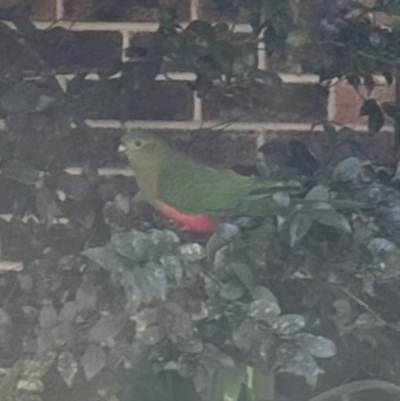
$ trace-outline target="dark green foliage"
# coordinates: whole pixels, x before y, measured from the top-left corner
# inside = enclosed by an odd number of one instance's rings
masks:
[[[1,256],[5,266],[19,270],[3,272],[0,278],[0,392],[5,400],[118,400],[123,401],[222,400],[305,400],[328,389],[355,380],[327,394],[337,398],[371,389],[397,397],[398,387],[386,382],[397,382],[400,373],[399,310],[400,211],[398,166],[377,166],[366,156],[364,139],[351,130],[324,123],[317,150],[295,141],[278,149],[262,148],[256,164],[262,176],[279,179],[289,176],[304,182],[304,193],[296,198],[277,193],[274,200],[281,206],[279,215],[264,222],[243,218],[221,225],[211,238],[196,237],[178,231],[147,206],[130,201],[136,190],[132,178],[99,176],[97,170],[108,163],[89,127],[82,120],[82,110],[75,110],[73,99],[82,95],[87,70],[77,71],[65,94],[45,60],[44,35],[25,20],[16,20],[16,32],[0,22],[0,57],[0,115],[6,122],[0,136],[0,211],[10,216],[0,219]],[[349,5],[327,6],[324,24],[317,15],[306,36],[301,30],[302,12],[312,14],[316,9],[297,10],[294,1],[229,1],[233,13],[245,6],[256,37],[260,34],[270,53],[303,62],[314,54],[309,69],[318,73],[322,81],[341,78],[358,88],[363,82],[372,95],[376,83],[373,74],[380,71],[390,86],[398,60],[398,32],[372,27],[364,11],[398,13],[398,1],[380,1],[371,9],[363,9],[356,19],[346,17]],[[122,78],[111,85],[128,98],[151,82],[160,71],[165,72],[165,60],[180,61],[198,76],[193,86],[201,96],[218,84],[226,95],[252,106],[259,91],[279,88],[280,78],[274,71],[260,72],[256,65],[256,43],[233,44],[224,26],[196,20],[185,29],[176,24],[172,10],[161,14],[161,24],[154,47],[134,49],[132,60],[123,66],[107,64],[97,71],[104,89],[115,70],[122,70]],[[367,98],[360,113],[369,117],[370,130],[377,133],[383,124],[382,111],[393,119],[395,106]],[[73,176],[64,171],[71,161],[84,168],[81,175]],[[143,2],[120,1],[120,5],[144,7]],[[216,0],[219,11],[224,12],[228,2]],[[116,151],[119,138],[109,144]],[[328,43],[316,43],[319,34]],[[27,79],[39,72],[40,79]],[[300,377],[293,390],[295,375]],[[70,130],[73,122],[79,132]]]
[[[124,94],[129,104],[129,98],[140,95],[139,87],[145,87],[160,73],[168,74],[170,70],[178,69],[195,73],[197,79],[187,84],[202,98],[212,92],[225,98],[233,107],[237,106],[249,112],[262,109],[262,99],[265,94],[278,91],[281,81],[275,70],[285,69],[291,72],[310,72],[318,75],[322,84],[328,87],[333,79],[345,79],[357,89],[362,83],[366,87],[368,96],[373,96],[376,85],[374,74],[383,74],[389,86],[393,80],[393,75],[400,62],[399,31],[395,29],[391,30],[373,24],[371,17],[378,11],[393,14],[397,3],[379,1],[374,7],[368,8],[357,2],[343,1],[334,4],[324,0],[299,2],[291,0],[276,1],[272,0],[257,1],[238,0],[233,2],[213,1],[216,11],[251,25],[254,32],[238,37],[225,22],[212,23],[200,20],[192,22],[185,28],[176,21],[176,10],[166,9],[159,12],[160,27],[153,40],[145,47],[127,49],[126,53],[131,59],[122,66],[122,81]],[[385,115],[380,111],[369,115],[368,125],[371,132],[378,132],[382,127]],[[269,57],[268,64],[271,68],[266,72],[258,69],[259,45],[264,46]]]

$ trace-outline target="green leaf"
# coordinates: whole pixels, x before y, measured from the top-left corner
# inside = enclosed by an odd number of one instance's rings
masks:
[[[211,54],[213,58],[224,75],[228,76],[228,77],[232,75],[232,70],[236,52],[235,46],[231,43],[227,41],[222,40],[214,43],[211,48]]]
[[[4,178],[13,180],[25,185],[31,185],[35,184],[39,177],[40,171],[33,166],[27,163],[18,161],[14,161],[13,163],[7,165],[2,169],[1,174]]]
[[[111,250],[105,247],[98,247],[96,248],[90,248],[82,252],[82,255],[88,258],[106,270],[112,271],[116,271],[119,269],[124,267],[123,261]]]
[[[167,8],[169,9],[162,9],[159,13],[159,18],[160,28],[165,31],[174,30],[175,30],[176,11],[171,8]]]
[[[243,286],[238,283],[232,282],[228,282],[222,286],[220,293],[220,296],[224,299],[229,300],[231,301],[236,300],[242,297],[244,292],[243,287]]]
[[[191,22],[188,26],[185,31],[188,43],[203,48],[207,47],[211,45],[211,43],[215,41],[215,33],[214,29],[210,23],[205,21],[198,20]]]
[[[302,240],[309,231],[311,227],[311,223],[312,221],[308,215],[302,214],[300,213],[295,215],[295,217],[291,220],[289,228],[290,244],[291,247],[295,246],[299,242]]]
[[[61,377],[68,387],[71,388],[76,374],[78,370],[78,363],[73,355],[70,351],[66,350],[61,353],[58,357],[57,364],[57,369]]]
[[[103,350],[100,346],[93,344],[89,344],[87,347],[81,360],[82,366],[84,370],[87,381],[89,381],[106,366],[106,356]]]
[[[75,303],[76,301],[76,306],[79,312],[95,311],[97,304],[97,292],[92,280],[90,276],[84,276],[81,286],[77,289]]]
[[[323,125],[324,132],[330,144],[335,144],[338,138],[337,137],[337,133],[336,129],[334,125],[327,122],[323,122],[322,127]]]
[[[246,78],[251,74],[256,71],[257,67],[257,50],[255,46],[251,44],[248,44],[236,49],[235,58],[232,67],[234,77],[235,76]]]
[[[309,43],[310,40],[308,32],[304,29],[298,29],[291,32],[290,33],[286,39],[286,43],[290,46],[297,49],[297,48],[301,48],[305,46]]]
[[[67,302],[63,307],[60,312],[58,318],[59,322],[66,324],[69,324],[74,322],[76,317],[78,313],[78,309],[76,303],[74,302]]]
[[[234,343],[236,347],[242,351],[246,352],[250,350],[253,345],[255,341],[258,341],[258,328],[257,330],[258,324],[252,319],[246,319],[234,330],[232,338]]]
[[[48,89],[34,82],[25,80],[18,83],[1,98],[0,103],[5,110],[11,113],[29,113],[42,112],[53,106],[57,99],[54,94],[49,92]]]
[[[125,314],[121,314],[117,315],[111,314],[104,316],[93,326],[89,332],[89,335],[93,342],[102,343],[109,339],[113,338],[122,330],[125,325],[127,321],[127,317]]]
[[[164,339],[166,335],[165,331],[162,326],[154,325],[150,325],[152,326],[147,327],[142,330],[141,331],[137,330],[135,335],[135,339],[145,345],[152,346],[154,346]]]
[[[261,4],[260,21],[262,26],[267,22],[271,20],[277,13],[278,12],[280,7],[280,3],[274,0],[263,0]]]
[[[364,84],[367,90],[368,95],[370,95],[372,91],[373,91],[375,87],[375,83],[374,79],[372,75],[364,75]]]
[[[390,15],[400,16],[400,0],[377,0],[374,7],[373,8],[374,11],[380,11],[386,13]]]
[[[277,72],[273,71],[256,69],[254,77],[255,81],[268,86],[272,88],[277,89],[282,86],[282,79]]]
[[[313,219],[321,224],[343,231],[347,233],[351,233],[352,231],[350,224],[346,218],[342,214],[338,213],[333,210],[325,209],[327,210],[317,210],[313,211],[312,216]]]
[[[49,189],[45,187],[41,187],[43,188],[39,188],[36,194],[36,208],[41,222],[44,222],[48,227],[52,223],[54,219],[59,213],[56,196],[54,192]]]
[[[286,3],[286,12],[287,16],[291,21],[292,19],[294,25],[299,25],[301,21],[300,19],[302,6],[300,2],[296,0],[288,0]]]
[[[330,192],[329,188],[323,185],[316,185],[306,193],[305,199],[312,201],[320,201],[325,202],[323,201],[328,201],[330,197]]]
[[[254,277],[253,273],[251,269],[247,264],[240,262],[231,262],[227,267],[230,271],[236,275],[236,276],[241,282],[244,285],[248,288],[252,287],[254,283]]]
[[[284,344],[277,350],[278,358],[277,364],[279,367],[279,372],[284,372],[304,377],[309,385],[313,387],[317,384],[318,376],[324,372],[316,363],[314,359],[307,350],[305,350]]]
[[[390,102],[384,102],[381,106],[384,113],[390,117],[390,118],[395,119],[396,117],[396,107],[394,103]]]
[[[346,76],[346,78],[347,82],[355,88],[359,88],[357,87],[361,84],[361,80],[359,76],[354,74]]]
[[[282,315],[277,318],[273,321],[272,328],[277,335],[288,336],[297,333],[304,328],[306,324],[306,320],[302,315],[294,314],[285,314],[287,315]]]
[[[249,307],[249,313],[248,311],[249,316],[258,321],[263,320],[269,321],[267,320],[272,316],[279,316],[281,312],[279,305],[275,302],[265,299],[260,299],[252,302]]]
[[[42,329],[43,328],[49,328],[54,327],[57,323],[57,313],[51,301],[46,300],[44,303],[39,315],[39,323]]]
[[[368,99],[366,100],[365,100],[361,107],[360,112],[360,116],[369,116],[369,115],[377,113],[380,109],[379,105],[377,104],[376,100],[372,99]]]
[[[57,355],[57,353],[49,347],[47,347],[41,351],[37,352],[30,358],[26,358],[20,361],[20,365],[19,370],[20,377],[23,377],[28,380],[41,378],[47,374],[52,367],[55,359]]]
[[[144,261],[148,260],[150,249],[152,244],[150,238],[144,233],[136,230],[132,230],[127,233],[113,233],[111,237],[109,245],[112,250],[118,255],[122,256],[132,261]]]
[[[282,37],[278,35],[277,34],[272,28],[268,29],[265,29],[264,32],[263,37],[263,41],[265,45],[265,51],[266,49],[268,55],[271,55],[275,53],[281,57],[284,57],[286,54],[287,43],[286,42],[286,37]]]
[[[351,156],[353,157],[348,157],[340,161],[335,167],[332,173],[332,180],[335,182],[339,182],[354,181],[359,177],[362,172],[363,162],[357,157]]]
[[[213,380],[212,393],[211,400],[234,401],[238,401],[239,397],[242,387],[246,380],[247,376],[246,369],[245,365],[241,365],[232,369],[228,368],[218,368]]]
[[[386,81],[389,86],[393,83],[393,75],[389,72],[387,72],[383,71],[382,74],[384,77]]]
[[[329,358],[335,356],[337,351],[335,343],[333,343],[330,339],[320,336],[316,336],[310,333],[298,333],[295,338],[296,339],[296,343],[300,345],[305,349],[313,356],[317,358]]]
[[[252,379],[250,385],[251,390],[254,401],[273,401],[276,399],[275,392],[275,371],[273,368],[261,367],[253,367],[252,370]]]
[[[186,261],[190,263],[197,262],[205,259],[207,255],[206,252],[205,248],[199,244],[195,243],[190,243],[192,244],[185,244],[181,245],[179,249],[179,253],[184,261]]]
[[[382,127],[384,123],[384,118],[383,113],[381,109],[376,100],[372,99],[367,99],[363,104],[360,110],[360,116],[368,116],[368,127],[371,132],[375,133],[379,132]]]
[[[368,129],[373,133],[378,133],[382,127],[384,123],[384,117],[382,112],[379,108],[379,111],[368,116]]]

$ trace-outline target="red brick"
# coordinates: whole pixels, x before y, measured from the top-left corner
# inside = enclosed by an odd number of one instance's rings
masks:
[[[181,132],[172,131],[168,132],[163,130],[161,134],[175,145],[180,150],[189,156],[204,162],[212,166],[232,167],[238,165],[245,165],[254,164],[257,148],[256,141],[259,133],[252,131],[220,131],[204,130]]]
[[[231,168],[238,165],[245,166],[249,166],[254,165],[257,151],[257,143],[258,133],[255,131],[216,131],[206,130],[183,132],[170,131],[162,130],[161,134],[169,140],[179,149],[189,156],[205,162],[212,166],[219,166]],[[354,133],[354,138],[361,139],[360,146],[373,162],[379,164],[391,164],[396,162],[396,156],[394,150],[394,134],[387,132],[382,132],[377,135],[372,136],[365,132]],[[267,143],[276,144],[283,144],[293,140],[305,141],[313,152],[318,156],[322,150],[328,151],[329,143],[327,143],[322,133],[306,131],[265,131],[264,138]]]
[[[204,105],[204,119],[216,119],[227,120],[234,119],[240,121],[287,122],[285,123],[302,122],[311,122],[325,119],[327,114],[327,101],[328,95],[325,89],[319,85],[315,84],[284,84],[276,90],[259,88],[254,100],[254,108],[247,108],[228,98],[219,90],[214,90],[207,94]]]
[[[35,49],[37,53],[19,42],[17,33],[5,26],[0,33],[0,48],[7,56],[0,59],[0,69],[4,71],[10,69],[27,73],[31,75],[35,72],[43,73],[43,68],[41,64],[44,60],[47,66],[52,72],[63,73],[88,72],[96,71],[101,72],[114,71],[119,69],[121,61],[122,45],[122,39],[120,33],[116,32],[75,32],[66,30],[59,27],[43,31],[43,35],[39,46]]]
[[[396,157],[394,145],[394,134],[392,133],[383,131],[378,134],[371,135],[369,132],[355,131],[352,135],[347,133],[346,136],[348,139],[352,139],[357,142],[357,145],[372,162],[379,165],[388,165],[396,163]],[[307,140],[311,144],[311,148],[315,156],[322,155],[324,151],[328,155],[332,150],[331,145],[322,133],[316,133],[316,135],[306,135]]]
[[[363,141],[362,145],[366,153],[371,159],[374,163],[378,164],[387,165],[394,165],[398,161],[398,157],[396,153],[395,146],[395,137],[394,133],[386,132],[381,132],[375,135],[369,136]]]
[[[364,86],[359,86],[359,93],[350,85],[343,83],[334,86],[332,96],[334,96],[335,108],[335,113],[333,117],[333,121],[340,124],[367,124],[367,117],[359,117],[360,110],[363,100],[360,94],[367,99],[367,92]],[[379,103],[394,101],[394,93],[395,89],[393,84],[390,86],[384,85],[380,85],[375,88],[370,96]]]
[[[155,32],[144,32],[142,33],[132,33],[130,36],[129,41],[129,45],[133,47],[142,47],[147,49],[154,46],[157,42],[158,38],[158,34]]]
[[[163,54],[164,50],[162,47],[162,38],[158,32],[146,32],[142,33],[132,33],[130,36],[129,47],[125,53],[130,58],[135,52],[135,48],[142,48],[149,50],[149,54],[154,53],[157,55]],[[190,58],[184,53],[176,55],[173,57],[169,56],[164,58],[161,68],[161,72],[169,72],[173,71],[178,72],[184,72],[193,71],[194,68],[192,58]],[[224,40],[226,39],[234,45],[239,45],[249,41],[251,36],[249,34],[237,33],[229,33],[226,35],[221,35],[217,36],[216,40]],[[256,51],[256,45],[254,42],[254,51]]]
[[[375,135],[371,135],[366,132],[354,132],[354,135],[349,137],[357,141],[358,145],[370,159],[374,163],[381,165],[388,165],[395,164],[397,159],[394,147],[394,134],[392,133],[383,131]],[[282,143],[292,140],[297,140],[304,141],[317,159],[327,152],[331,151],[331,145],[326,138],[321,132],[300,131],[297,132],[293,131],[287,132],[285,131],[271,132],[266,131],[266,141],[274,143]]]
[[[145,120],[191,120],[193,111],[193,96],[191,91],[184,82],[158,81],[151,82],[134,90],[126,87],[122,90],[122,80],[114,79],[102,81],[86,81],[79,89],[79,93],[71,93],[75,100],[74,107],[81,118],[90,119]]]
[[[157,130],[153,129],[148,132],[156,132],[174,147],[194,159],[212,166],[231,168],[237,166],[254,166],[257,152],[257,139],[260,134],[256,131],[232,131],[210,130],[206,129],[189,131],[165,129]],[[92,165],[99,167],[122,167],[126,164],[117,152],[120,139],[125,130],[120,129],[91,128],[74,129],[70,135],[60,138],[54,149],[54,158],[59,168],[70,166],[81,166],[88,162]],[[266,142],[278,143],[285,143],[293,139],[303,140],[310,139],[310,132],[270,132],[265,133]],[[319,137],[319,134],[311,135],[311,139]]]
[[[40,58],[35,53],[28,49],[18,40],[18,36],[15,31],[4,25],[0,32],[0,54],[6,54],[8,57],[0,57],[0,70],[5,77],[8,70],[14,74],[16,71],[27,70],[25,69],[40,71],[41,68],[40,63]],[[3,86],[6,82],[2,82]]]
[[[371,17],[373,24],[379,26],[383,25],[393,27],[396,21],[396,17],[395,15],[391,15],[383,12],[375,12],[371,14],[370,14],[372,18]],[[376,0],[359,0],[362,4],[368,7],[372,7],[376,4]]]
[[[96,7],[96,0],[64,0],[65,19],[77,21],[123,21],[146,22],[157,22],[159,6],[152,7],[128,6],[122,7],[117,4],[128,4],[123,2],[109,1],[110,6],[107,10]],[[177,11],[177,21],[187,21],[190,17],[190,0],[162,0],[157,3],[163,7],[176,7]]]
[[[31,194],[30,190],[26,187],[14,181],[2,178],[0,178],[0,213],[12,213],[15,206],[17,202],[21,202],[21,199],[27,199]]]
[[[42,43],[42,55],[48,66],[58,72],[64,74],[73,73],[78,70],[82,72],[99,71],[99,72],[110,71],[114,71],[119,68],[122,50],[122,38],[120,32],[105,32],[107,31],[95,32],[88,31],[78,32],[68,31],[61,28],[45,31],[45,35]]]
[[[155,33],[137,33],[131,34],[130,39],[129,47],[124,54],[129,57],[132,57],[135,52],[135,48],[143,48],[147,50],[149,55],[154,52],[158,55],[163,53],[163,50],[160,48],[162,39],[160,38],[158,33],[154,32]],[[193,70],[189,63],[187,57],[177,57],[173,59],[169,57],[167,61],[165,57],[160,68],[160,73],[175,71],[184,72]]]
[[[34,0],[32,6],[32,13],[31,18],[36,21],[54,21],[56,18],[56,0]]]
[[[374,13],[373,20],[374,25],[381,26],[394,27],[396,23],[396,16],[381,12]]]
[[[207,163],[212,166],[219,166],[231,168],[235,166],[251,166],[255,164],[257,149],[257,143],[258,133],[254,131],[215,131],[205,130],[176,133],[176,132],[161,131],[166,138],[170,138],[174,145],[191,157],[196,158]],[[375,164],[391,164],[396,162],[396,156],[394,150],[394,134],[382,131],[380,134],[371,136],[365,132],[355,133],[353,137],[361,139],[360,146]],[[265,131],[264,138],[267,143],[278,144],[277,149],[280,149],[279,144],[284,144],[290,141],[295,140],[304,141],[317,156],[319,154],[318,149],[327,151],[330,145],[326,141],[321,133],[306,131]],[[275,156],[279,159],[279,155]]]
[[[215,131],[207,130],[185,131],[170,130],[163,129],[158,131],[153,129],[148,132],[157,132],[170,143],[180,151],[193,158],[212,166],[231,167],[238,165],[254,165],[257,149],[256,141],[259,133],[252,131],[243,131],[239,132],[229,131]],[[53,151],[52,157],[59,168],[83,166],[88,163],[97,167],[125,167],[125,160],[118,154],[117,150],[121,137],[125,131],[123,129],[91,128],[86,127],[82,129],[73,129],[70,134],[57,139],[57,143],[52,147]]]
[[[80,129],[73,129],[70,134],[59,139],[56,146],[53,147],[58,165],[63,168],[71,166],[82,166],[88,163],[99,168],[104,167],[123,167],[124,164],[117,151],[123,131],[116,129],[105,129],[85,128],[84,130]]]
[[[89,20],[93,11],[93,0],[82,0],[78,1],[70,0],[64,0],[64,18],[68,20],[79,21]]]
[[[228,4],[224,7],[224,11],[225,12],[221,13],[216,6],[214,0],[201,0],[199,8],[200,19],[204,19],[208,21],[217,22],[248,23],[249,17],[247,12],[244,7],[238,8],[233,5],[229,5],[230,1],[229,0],[224,3]]]

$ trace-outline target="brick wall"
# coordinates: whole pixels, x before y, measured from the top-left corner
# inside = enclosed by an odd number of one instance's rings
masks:
[[[293,138],[317,138],[322,128],[311,129],[312,123],[326,119],[341,124],[349,125],[363,135],[367,132],[366,119],[359,117],[361,98],[351,87],[342,83],[335,85],[328,93],[318,85],[318,77],[310,74],[297,75],[282,71],[283,87],[273,96],[267,94],[260,99],[262,108],[253,113],[234,107],[216,93],[202,102],[186,84],[195,77],[179,65],[168,67],[168,80],[165,75],[159,75],[152,86],[127,103],[120,95],[116,81],[110,79],[107,85],[100,86],[96,74],[88,75],[78,94],[73,78],[77,71],[98,73],[102,69],[117,70],[126,55],[125,50],[132,46],[144,46],[152,40],[158,27],[156,9],[137,7],[119,16],[111,10],[101,12],[94,10],[94,0],[32,0],[32,21],[45,32],[46,64],[56,76],[63,88],[74,95],[75,102],[73,106],[87,123],[88,129],[75,128],[54,156],[70,175],[80,175],[82,163],[90,161],[101,169],[99,174],[131,176],[131,170],[125,167],[117,155],[117,148],[123,131],[122,120],[125,126],[160,131],[191,155],[200,157],[213,165],[231,166],[248,164],[254,161],[261,132],[266,140],[283,141]],[[178,5],[178,21],[183,24],[199,18],[211,21],[221,20],[211,5],[211,0],[157,0],[160,5],[171,6]],[[377,135],[366,140],[366,148],[377,162],[390,163],[394,160],[392,127],[387,126]],[[34,71],[37,59],[15,43],[9,43],[3,36],[0,40],[0,54],[7,54],[6,58],[0,59],[0,69],[20,65],[28,66]],[[383,101],[394,100],[393,86],[388,88],[382,83],[375,88],[372,95]],[[234,38],[241,41],[251,30],[240,15],[234,26]],[[0,214],[4,219],[14,200],[1,187]],[[20,263],[2,261],[0,270],[21,269]],[[269,62],[261,48],[258,55],[259,68],[266,69]],[[66,36],[63,30],[47,29],[61,26],[71,33]],[[0,109],[0,131],[5,128]],[[230,22],[229,14],[221,19]],[[384,22],[383,16],[378,16]],[[151,65],[148,70],[151,75]]]
[[[120,166],[115,153],[122,130],[121,121],[125,121],[126,126],[163,131],[195,146],[206,159],[226,165],[245,164],[253,159],[256,147],[257,133],[264,132],[267,139],[285,139],[289,137],[309,135],[312,123],[327,119],[339,124],[347,124],[361,132],[366,132],[366,119],[358,117],[361,97],[350,86],[341,83],[333,87],[328,93],[319,86],[317,77],[310,74],[298,75],[282,72],[283,85],[280,91],[272,96],[266,94],[260,101],[262,109],[252,113],[231,105],[216,93],[201,102],[189,88],[186,82],[194,77],[176,65],[176,71],[168,72],[168,79],[163,75],[158,76],[151,88],[141,92],[127,103],[119,94],[118,85],[111,79],[108,85],[100,87],[95,75],[88,76],[84,85],[85,90],[76,97],[76,108],[94,132],[91,139],[82,139],[79,131],[73,133],[69,147],[71,167],[79,167],[80,162],[101,155],[101,167],[105,168],[104,173],[117,173]],[[94,9],[94,0],[34,0],[32,18],[40,29],[59,26],[68,29],[71,33],[70,37],[57,38],[57,30],[50,31],[46,44],[50,49],[46,61],[66,89],[72,92],[74,88],[72,77],[76,71],[94,71],[105,66],[109,69],[116,68],[126,55],[124,50],[133,45],[146,45],[151,39],[158,27],[156,9],[137,7],[122,15]],[[211,0],[160,0],[161,4],[168,6],[178,5],[178,20],[185,25],[198,17],[214,21],[220,18],[212,7]],[[371,142],[371,147],[381,149],[372,153],[382,162],[392,162],[392,128],[388,126],[380,136]],[[385,101],[393,99],[393,86],[388,88],[381,84],[371,94]],[[233,32],[239,36],[250,32],[250,27],[243,24],[240,15]],[[259,67],[265,69],[268,63],[261,48],[259,54]],[[223,124],[227,120],[231,120],[231,124]],[[19,56],[15,54],[13,63]],[[318,126],[313,133],[318,133]],[[225,19],[229,22],[229,14]]]

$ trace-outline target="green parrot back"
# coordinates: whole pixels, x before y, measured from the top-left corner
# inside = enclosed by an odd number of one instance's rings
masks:
[[[160,201],[188,214],[207,213],[219,218],[226,216],[245,215],[254,216],[267,214],[272,205],[271,195],[282,189],[282,185],[255,177],[246,177],[227,169],[218,169],[209,167],[191,159],[172,148],[159,136],[144,131],[135,131],[127,134],[123,137],[122,143],[135,174],[142,196],[153,204]]]

